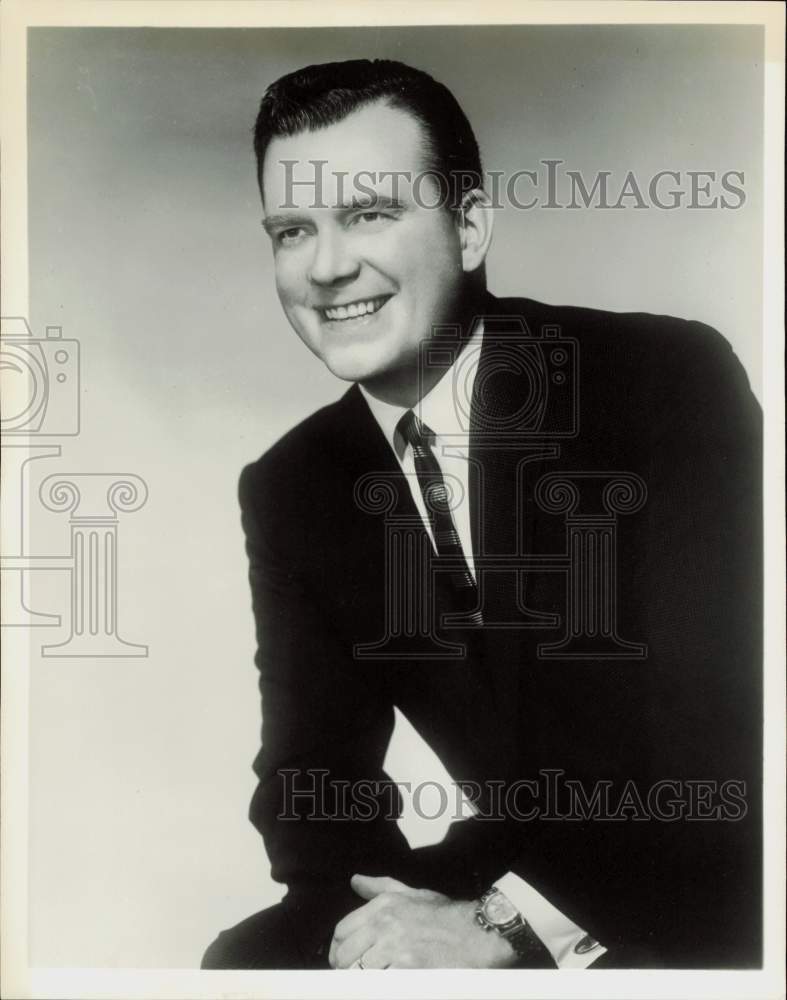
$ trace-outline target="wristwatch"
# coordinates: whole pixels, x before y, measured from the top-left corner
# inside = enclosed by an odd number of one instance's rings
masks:
[[[482,895],[476,904],[475,915],[477,922],[487,931],[494,930],[509,942],[519,958],[529,958],[543,951],[544,946],[531,927],[504,893],[495,886],[493,886]]]

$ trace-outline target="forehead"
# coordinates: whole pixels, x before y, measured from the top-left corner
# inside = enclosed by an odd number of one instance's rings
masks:
[[[356,190],[360,183],[383,193],[392,183],[379,175],[394,173],[411,178],[424,168],[425,138],[422,125],[410,114],[380,101],[357,109],[337,123],[318,129],[272,139],[266,151],[263,165],[262,186],[266,211],[274,211],[276,206],[304,204],[315,198],[315,183],[321,183],[322,203],[334,204],[341,193]],[[401,190],[406,191],[410,185],[401,182]],[[318,165],[311,161],[324,161]]]

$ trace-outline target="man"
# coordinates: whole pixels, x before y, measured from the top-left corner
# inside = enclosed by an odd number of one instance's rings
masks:
[[[223,968],[550,967],[751,967],[760,963],[759,413],[741,368],[724,339],[702,325],[642,314],[622,315],[489,296],[483,268],[492,233],[492,211],[480,188],[481,162],[472,129],[451,93],[425,74],[395,62],[365,60],[305,68],[276,82],[263,99],[254,134],[266,229],[272,239],[278,295],[295,332],[335,375],[354,384],[340,400],[312,415],[242,473],[240,493],[257,630],[264,732],[250,817],[263,834],[274,878],[288,885],[284,901],[218,936],[202,965]],[[469,794],[476,815],[454,823],[442,844],[413,851],[396,825],[400,799],[382,768],[396,707],[402,710]]]

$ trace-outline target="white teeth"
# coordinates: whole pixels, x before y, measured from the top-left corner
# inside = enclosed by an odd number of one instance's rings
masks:
[[[323,311],[326,318],[333,321],[360,317],[373,314],[387,301],[383,298],[360,302],[329,308],[325,308]]]

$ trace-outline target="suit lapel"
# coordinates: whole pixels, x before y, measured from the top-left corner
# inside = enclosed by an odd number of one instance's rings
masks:
[[[484,338],[471,407],[469,490],[473,546],[479,562],[478,578],[483,576],[484,606],[489,621],[517,622],[518,611],[516,589],[520,582],[512,572],[484,572],[483,559],[532,552],[533,521],[523,502],[543,469],[544,449],[523,432],[514,418],[528,405],[533,373],[522,369],[521,342],[530,335],[523,317],[504,314],[492,296],[488,297]],[[522,724],[520,696],[521,671],[527,670],[525,632],[510,627],[503,630],[486,628],[474,636],[475,651],[462,667],[427,660],[404,666],[405,674],[416,666],[416,675],[404,680],[396,662],[386,668],[410,689],[412,698],[423,698],[436,711],[454,713],[476,753],[493,768],[502,760],[512,760]],[[341,422],[346,436],[340,459],[346,484],[351,484],[356,505],[361,492],[380,488],[381,510],[354,518],[353,550],[359,557],[354,570],[355,609],[365,620],[356,623],[361,633],[367,621],[379,620],[379,607],[371,604],[384,600],[382,583],[385,573],[383,492],[389,515],[409,518],[418,537],[428,540],[407,483],[390,446],[357,386],[352,386],[341,402]]]
[[[544,443],[538,436],[539,400],[534,398],[543,382],[538,353],[527,344],[533,335],[524,316],[505,313],[496,298],[487,296],[483,344],[473,394],[471,416],[470,469],[471,520],[477,564],[477,578],[481,580],[486,627],[483,631],[484,655],[497,709],[506,733],[518,733],[523,725],[521,697],[523,672],[527,672],[535,621],[524,616],[521,609],[527,594],[527,574],[495,569],[495,556],[521,556],[534,552],[533,486],[543,472],[547,456],[555,453],[555,446]],[[493,627],[507,622],[508,628]]]
[[[483,641],[478,632],[438,628],[439,637],[448,642],[467,646],[467,656],[442,659],[415,656],[398,659],[370,658],[368,668],[379,670],[390,680],[393,699],[448,766],[457,756],[456,748],[445,744],[446,733],[451,733],[481,773],[492,773],[499,760],[497,707],[479,648]],[[354,427],[353,438],[359,443],[350,455],[345,447],[342,462],[342,477],[357,497],[359,492],[374,493],[376,487],[389,512],[370,513],[368,509],[355,516],[352,542],[354,605],[353,634],[374,642],[382,634],[382,610],[390,596],[385,591],[388,562],[385,550],[385,517],[406,518],[416,539],[432,549],[407,482],[389,444],[357,387],[353,387],[342,400],[342,425]],[[438,613],[452,610],[449,584],[443,582],[436,595]],[[429,579],[445,580],[443,573]]]

